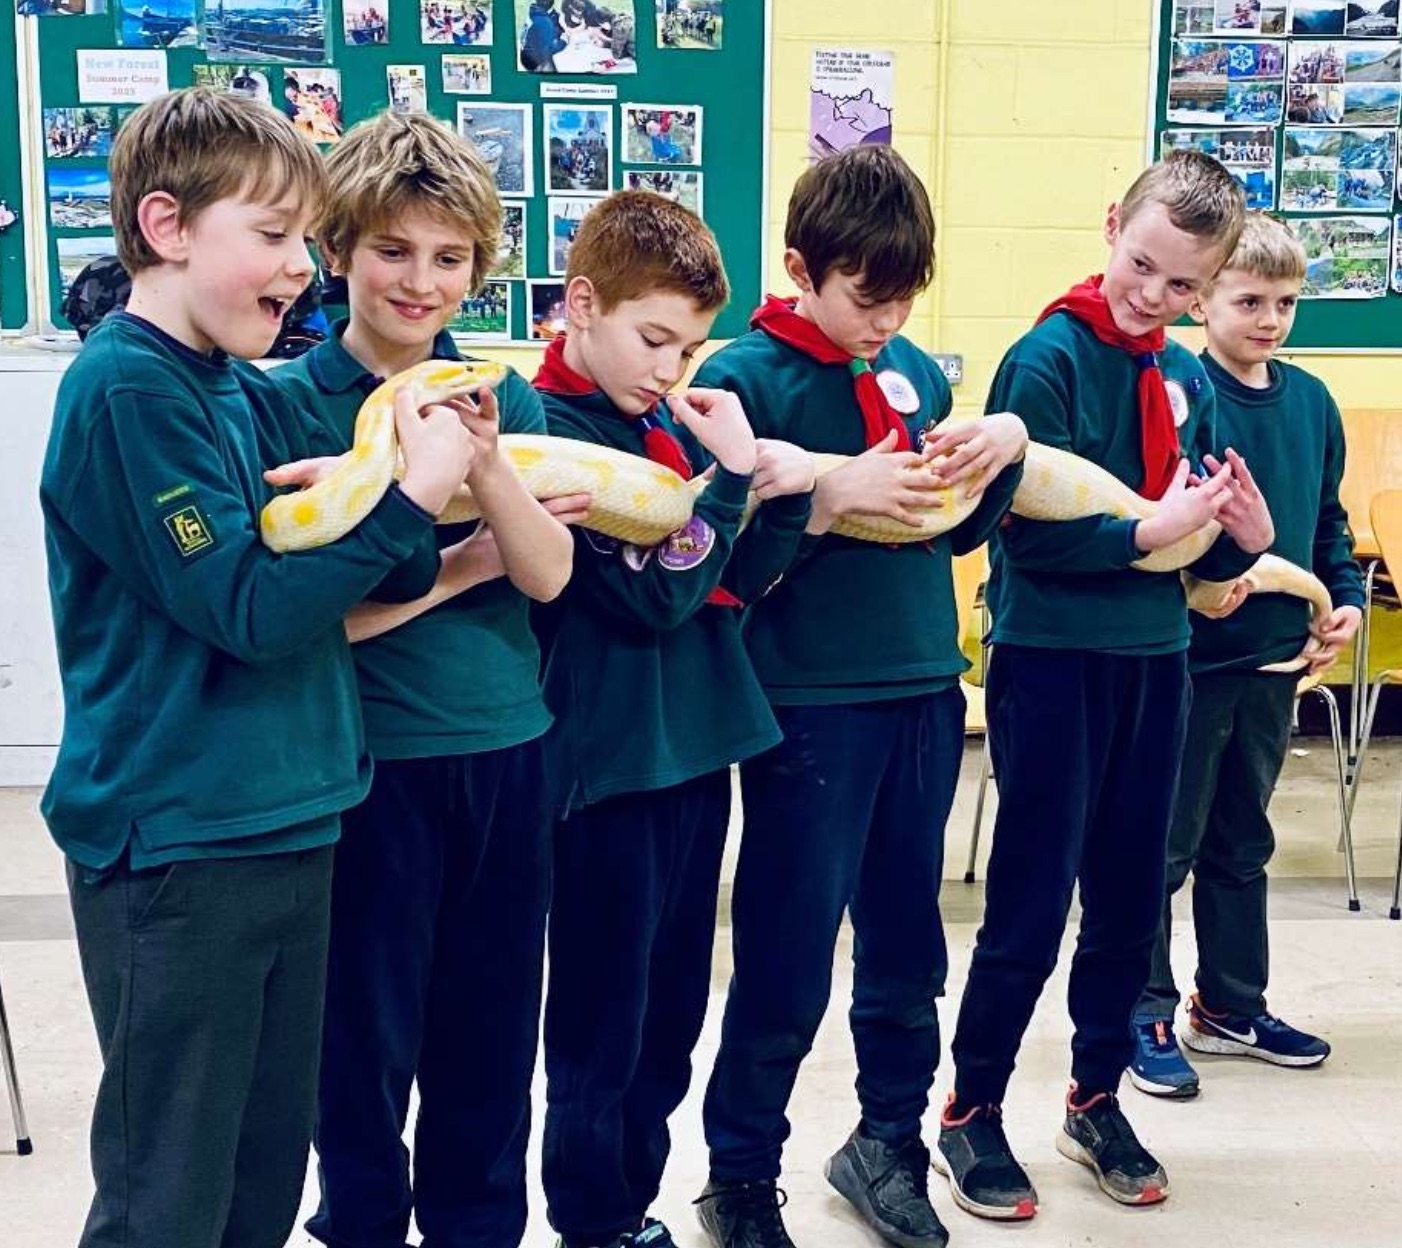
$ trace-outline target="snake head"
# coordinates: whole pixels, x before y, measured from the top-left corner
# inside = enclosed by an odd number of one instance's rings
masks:
[[[430,360],[389,380],[397,385],[406,384],[413,386],[420,396],[420,405],[439,403],[449,399],[474,393],[484,387],[495,387],[505,379],[509,371],[506,366],[489,361],[445,360]]]

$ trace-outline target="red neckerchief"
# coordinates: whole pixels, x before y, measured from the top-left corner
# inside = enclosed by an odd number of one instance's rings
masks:
[[[536,389],[555,394],[579,396],[597,393],[600,387],[570,367],[564,360],[564,336],[560,335],[550,341],[532,383]],[[634,418],[643,430],[643,446],[647,458],[674,471],[684,479],[690,479],[693,475],[691,464],[681,444],[657,419],[654,413],[646,413]],[[705,600],[710,604],[731,607],[743,607],[741,600],[718,585]]]
[[[1143,481],[1138,490],[1141,496],[1156,500],[1162,497],[1172,480],[1181,457],[1181,452],[1171,404],[1156,354],[1164,349],[1167,337],[1161,328],[1144,335],[1134,336],[1126,334],[1117,327],[1102,289],[1103,275],[1095,275],[1073,288],[1047,307],[1037,319],[1038,325],[1057,311],[1066,311],[1086,325],[1100,342],[1131,354],[1139,366],[1138,397],[1141,426],[1141,450],[1144,472]]]
[[[769,294],[751,316],[750,325],[809,356],[819,363],[845,365],[853,375],[854,393],[863,418],[866,446],[874,447],[894,429],[897,434],[897,450],[911,450],[911,441],[904,422],[891,406],[866,360],[854,357],[833,343],[815,323],[795,313],[797,299],[783,299]]]

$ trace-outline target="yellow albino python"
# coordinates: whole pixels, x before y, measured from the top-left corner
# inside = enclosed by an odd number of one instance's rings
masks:
[[[429,361],[389,378],[366,399],[358,414],[352,449],[333,473],[310,488],[274,498],[261,513],[262,539],[271,549],[287,552],[329,543],[350,530],[370,512],[388,487],[399,466],[393,411],[396,392],[406,387],[416,391],[418,406],[438,402],[502,382],[508,369],[490,362]],[[639,546],[655,545],[686,524],[702,481],[685,482],[677,474],[642,457],[575,440],[533,435],[503,435],[500,444],[529,491],[539,499],[586,492],[592,499],[585,526]],[[1100,514],[1148,519],[1157,505],[1137,495],[1109,472],[1068,452],[1038,444],[1029,445],[1023,480],[1011,504],[1014,514],[1037,520],[1067,520]],[[882,516],[848,515],[834,525],[834,531],[858,539],[892,543],[926,540],[954,528],[977,506],[954,488],[945,488],[918,529]],[[1329,593],[1316,576],[1268,553],[1243,576],[1255,592],[1281,592],[1307,599],[1317,622],[1332,613]],[[1201,556],[1221,532],[1215,521],[1176,543],[1145,556],[1132,565],[1148,572],[1180,571]],[[1190,607],[1212,609],[1226,598],[1233,583],[1204,582],[1184,573]],[[480,514],[465,487],[439,518],[445,523],[477,518]],[[813,455],[820,476],[848,461],[843,455]]]

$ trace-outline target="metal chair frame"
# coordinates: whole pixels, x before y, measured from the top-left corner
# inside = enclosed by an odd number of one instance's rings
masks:
[[[34,1149],[29,1134],[19,1086],[11,1036],[4,1004],[3,992],[0,988],[0,1064],[3,1064],[15,1131],[17,1152],[21,1156],[30,1155]]]

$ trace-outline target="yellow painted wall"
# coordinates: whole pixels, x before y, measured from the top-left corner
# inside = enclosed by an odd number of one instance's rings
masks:
[[[1103,265],[1105,249],[1100,230],[1106,209],[1143,166],[1149,123],[1153,0],[904,0],[892,4],[843,0],[773,0],[769,281],[773,290],[784,289],[779,259],[786,197],[806,158],[809,62],[813,46],[871,47],[895,52],[895,145],[927,182],[941,228],[935,288],[919,301],[905,332],[924,347],[964,354],[967,378],[955,395],[960,408],[981,408],[989,380],[1003,351],[1053,295]],[[1327,381],[1342,406],[1402,406],[1402,356],[1309,355],[1298,360]],[[533,367],[533,351],[501,353],[522,368]],[[718,193],[722,175],[712,172],[709,193]]]

